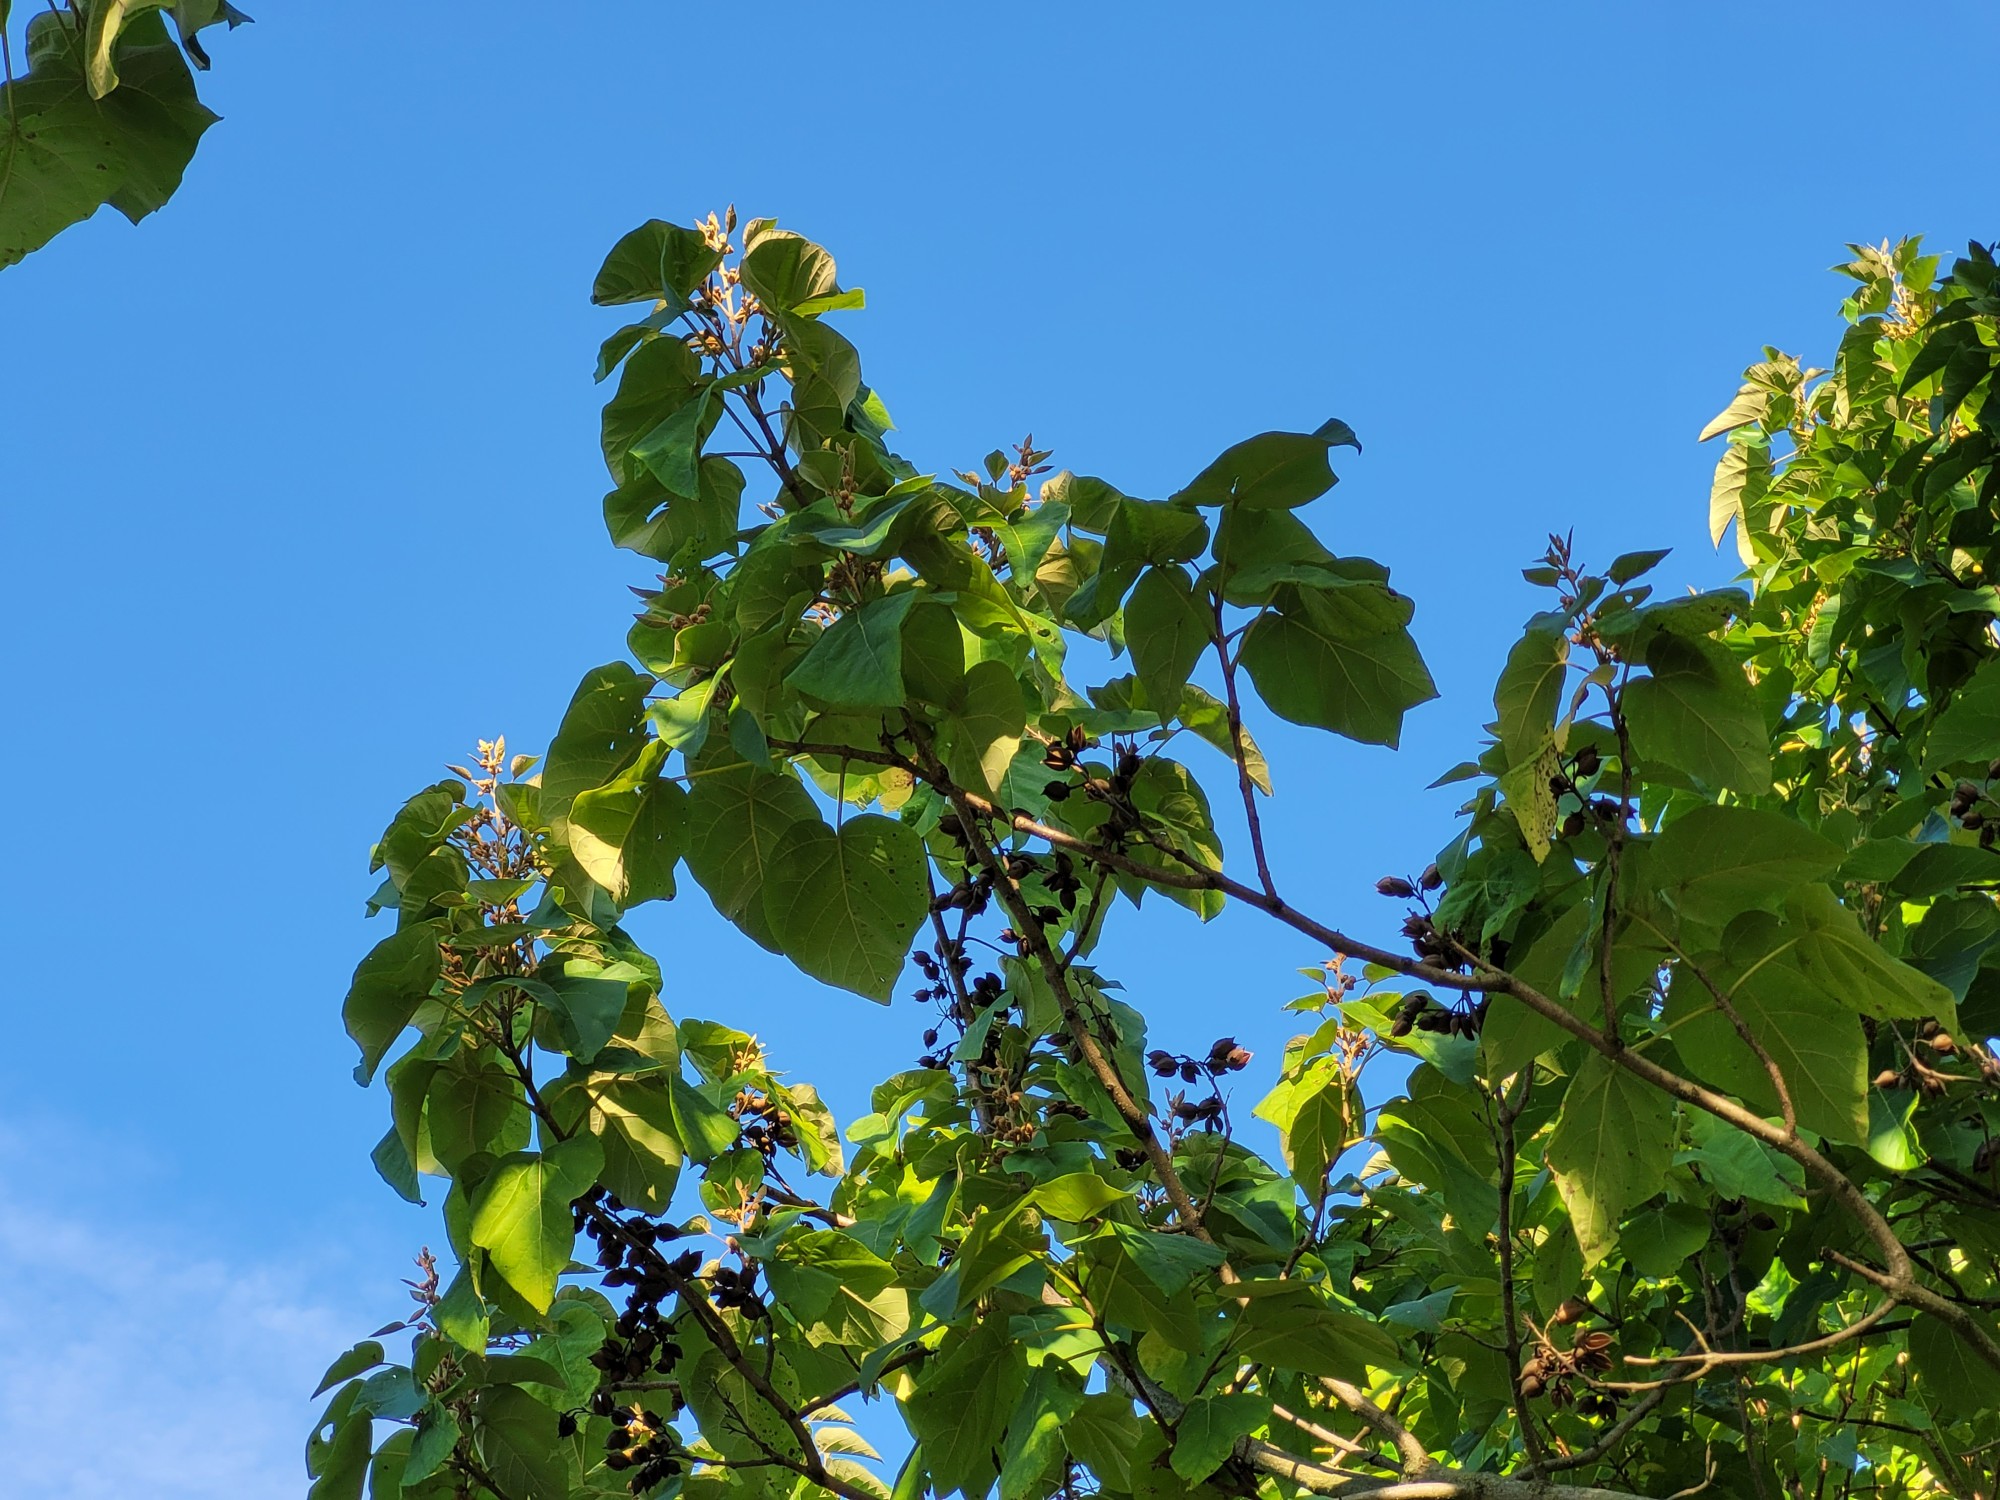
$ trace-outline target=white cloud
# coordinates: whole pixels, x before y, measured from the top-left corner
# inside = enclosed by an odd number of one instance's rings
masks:
[[[182,1227],[112,1210],[100,1216],[66,1206],[89,1198],[33,1192],[19,1168],[48,1156],[22,1149],[19,1139],[0,1142],[0,1493],[23,1500],[194,1500],[296,1500],[306,1488],[302,1451],[315,1406],[305,1398],[332,1357],[372,1326],[359,1292],[375,1291],[374,1307],[393,1306],[400,1287],[356,1287],[353,1298],[315,1292],[309,1267],[194,1241]]]

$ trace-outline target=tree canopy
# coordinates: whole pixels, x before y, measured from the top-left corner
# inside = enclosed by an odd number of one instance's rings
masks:
[[[374,1163],[406,1199],[438,1179],[450,1260],[425,1264],[414,1314],[339,1356],[308,1451],[314,1500],[659,1496],[739,1500],[1217,1496],[1992,1495],[2000,1449],[2000,1011],[1999,483],[1984,414],[2000,359],[2000,273],[1978,245],[1945,271],[1914,242],[1853,250],[1847,332],[1824,371],[1769,349],[1702,437],[1721,440],[1710,518],[1742,555],[1743,586],[1683,594],[1660,586],[1662,552],[1592,562],[1561,536],[1527,573],[1549,596],[1506,657],[1486,741],[1443,779],[1465,787],[1462,832],[1378,887],[1396,913],[1337,926],[1267,858],[1261,831],[1279,797],[1316,797],[1310,766],[1270,766],[1252,734],[1262,715],[1389,747],[1433,687],[1387,567],[1328,549],[1303,510],[1332,488],[1346,424],[1249,436],[1162,499],[1062,471],[1028,440],[964,474],[918,473],[835,317],[862,308],[820,245],[734,213],[691,226],[650,221],[611,249],[592,295],[640,314],[603,343],[605,526],[655,574],[620,658],[587,671],[540,758],[491,742],[398,810],[374,851],[381,939],[358,966],[343,1018],[389,1117]],[[752,942],[857,998],[922,1006],[922,1059],[877,1081],[866,1116],[834,1121],[801,1042],[663,1008],[662,969],[623,924],[691,882]],[[1105,927],[1142,899],[1181,905],[1190,931],[1234,901],[1324,949],[1294,1009],[1303,1032],[1270,1067],[1229,1038],[1164,1039],[1096,958]],[[899,1413],[912,1446],[883,1465],[853,1420],[871,1400]],[[1240,805],[1247,846],[1224,852],[1211,811]]]

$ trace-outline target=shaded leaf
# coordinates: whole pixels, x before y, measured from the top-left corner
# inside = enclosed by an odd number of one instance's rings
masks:
[[[765,921],[779,948],[809,975],[886,1004],[912,939],[930,909],[926,857],[920,837],[900,823],[872,814],[849,818],[838,833],[817,819],[794,823],[773,853],[773,867],[764,889]]]

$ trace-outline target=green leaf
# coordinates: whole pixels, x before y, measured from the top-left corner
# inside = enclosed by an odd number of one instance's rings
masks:
[[[1271,1421],[1271,1403],[1267,1397],[1244,1394],[1203,1396],[1187,1405],[1177,1426],[1170,1464],[1175,1473],[1192,1484],[1207,1478],[1232,1455],[1237,1441]]]
[[[1750,608],[1749,596],[1738,589],[1717,589],[1698,594],[1671,598],[1649,603],[1628,612],[1611,614],[1599,627],[1602,638],[1620,647],[1629,661],[1642,660],[1654,637],[1663,632],[1691,639],[1711,636]]]
[[[1115,1207],[1132,1201],[1128,1191],[1115,1187],[1097,1174],[1085,1171],[1065,1174],[1039,1184],[1029,1195],[1029,1201],[1050,1217],[1070,1223],[1079,1224],[1103,1215]]]
[[[1983,893],[1935,899],[1912,936],[1910,964],[1944,988],[1954,1002],[1966,1000],[1987,956],[2000,942],[2000,912],[1990,895]],[[1940,1009],[1936,1016],[1947,1030],[1956,1032],[1957,1026],[1949,1012]],[[1902,978],[1901,968],[1896,969],[1896,978]],[[1941,998],[1932,990],[1933,1002]]]
[[[1506,812],[1513,817],[1527,852],[1538,865],[1547,858],[1558,823],[1558,799],[1554,784],[1563,767],[1552,735],[1545,735],[1538,751],[1514,764],[1496,778]]]
[[[436,1070],[428,1092],[425,1112],[432,1152],[438,1165],[451,1172],[479,1153],[497,1156],[525,1147],[530,1133],[530,1115],[519,1081],[490,1048],[477,1052],[462,1048]]]
[[[1358,441],[1344,422],[1330,421],[1313,434],[1266,432],[1229,447],[1171,500],[1182,505],[1238,505],[1249,508],[1294,509],[1326,493],[1337,481],[1328,459],[1331,447],[1344,445],[1359,448]]]
[[[705,772],[692,780],[688,804],[688,866],[719,911],[762,946],[775,952],[781,949],[765,917],[764,889],[773,871],[778,848],[795,825],[821,821],[811,798],[794,775],[769,773],[748,765],[735,765]]]
[[[1662,632],[1647,647],[1646,662],[1653,675],[1627,683],[1622,694],[1634,749],[1641,759],[1677,769],[1710,785],[1757,796],[1771,790],[1769,741],[1752,688],[1730,653],[1718,644]]]
[[[823,248],[791,231],[770,230],[753,239],[745,235],[746,252],[739,265],[745,286],[768,308],[787,313],[817,299],[832,297],[839,293],[834,260]]]
[[[676,1131],[688,1153],[697,1163],[706,1164],[735,1147],[742,1130],[734,1117],[700,1090],[690,1085],[676,1073],[667,1076],[671,1108]]]
[[[1198,556],[1210,533],[1206,520],[1169,504],[1125,498],[1118,501],[1107,530],[1103,567],[1108,570],[1142,564],[1160,566],[1189,561]]]
[[[1866,1046],[1859,1018],[1790,964],[1753,959],[1743,968],[1717,961],[1702,968],[1726,995],[1782,1075],[1802,1128],[1856,1145],[1867,1141]],[[1691,970],[1677,970],[1664,1014],[1678,1052],[1697,1078],[1737,1095],[1762,1115],[1777,1114],[1780,1100],[1768,1073]]]
[[[1924,1159],[1919,1149],[1912,1119],[1920,1098],[1913,1090],[1894,1101],[1880,1088],[1871,1087],[1868,1094],[1869,1130],[1866,1148],[1875,1161],[1893,1172],[1914,1171],[1923,1165]]]
[[[1183,1236],[1171,1236],[1139,1230],[1121,1224],[1106,1224],[1097,1237],[1111,1239],[1144,1276],[1163,1292],[1173,1296],[1184,1292],[1195,1278],[1222,1265],[1225,1255],[1217,1246]]]
[[[315,1398],[347,1379],[384,1363],[386,1357],[384,1347],[376,1340],[365,1340],[358,1343],[337,1358],[326,1370],[320,1382],[310,1395]]]
[[[692,497],[698,494],[702,444],[711,425],[710,412],[719,408],[712,385],[703,385],[683,404],[645,431],[629,448],[629,456],[654,477],[670,496]]]
[[[588,671],[576,689],[543,762],[541,785],[545,811],[565,810],[578,794],[607,785],[640,753],[645,743],[645,695],[654,685],[653,679],[619,661]]]
[[[718,672],[685,688],[673,698],[657,700],[649,706],[647,713],[660,743],[689,757],[699,754],[706,742],[711,720],[710,710],[718,687],[725,679],[723,672]]]
[[[101,100],[118,86],[119,76],[113,60],[113,49],[119,32],[134,12],[154,8],[161,0],[96,0],[87,14],[84,53],[84,70],[91,98]]]
[[[2000,755],[2000,658],[1986,661],[1967,683],[1954,692],[1932,725],[1925,743],[1925,762],[1928,767],[1938,768],[1967,761],[1984,763]]]
[[[1446,1287],[1425,1296],[1391,1304],[1383,1309],[1381,1316],[1386,1323],[1424,1333],[1436,1334],[1440,1331],[1458,1287]]]
[[[462,1431],[450,1410],[436,1405],[423,1413],[414,1434],[401,1478],[402,1485],[412,1485],[439,1472],[456,1448]]]
[[[1001,1500],[1039,1500],[1055,1491],[1064,1460],[1069,1456],[1067,1429],[1083,1405],[1084,1397],[1046,1363],[1036,1369],[1009,1423],[999,1482]],[[1111,1478],[1101,1473],[1095,1476],[1108,1486]]]
[[[1148,701],[1165,718],[1177,712],[1188,677],[1209,643],[1216,622],[1196,597],[1181,567],[1170,565],[1150,568],[1141,577],[1125,607],[1125,630],[1138,678],[1145,687]]]
[[[1240,657],[1265,703],[1277,714],[1296,723],[1327,729],[1361,742],[1397,746],[1404,712],[1436,696],[1435,688],[1405,624],[1411,611],[1407,602],[1379,584],[1349,584],[1339,589],[1281,590],[1279,610],[1258,617],[1243,641]]]
[[[386,868],[397,888],[406,885],[430,854],[472,813],[462,800],[463,786],[456,781],[441,781],[409,798],[399,810],[375,847],[372,868]]]
[[[1760,420],[1768,408],[1772,393],[1771,386],[1766,381],[1750,380],[1741,385],[1736,395],[1724,410],[1705,424],[1696,441],[1702,442]]]
[[[1968,886],[1990,886],[2000,883],[2000,854],[1976,845],[1928,844],[1920,847],[1904,845],[1914,851],[1911,857],[1891,874],[1891,889],[1907,901],[1933,897]]]
[[[1198,780],[1182,764],[1157,756],[1146,759],[1133,779],[1129,797],[1151,840],[1175,851],[1181,858],[1164,861],[1179,868],[1190,862],[1196,868],[1218,873],[1223,867],[1223,852],[1207,799]],[[1220,891],[1192,891],[1160,886],[1162,893],[1195,911],[1205,921],[1220,913],[1225,899]]]
[[[1908,1349],[1926,1405],[1940,1425],[1991,1409],[1993,1371],[1952,1327],[1929,1313],[1917,1313],[1908,1334]],[[1991,1317],[1976,1314],[1990,1337],[2000,1336]]]
[[[1531,619],[1522,639],[1513,647],[1495,690],[1494,700],[1500,740],[1509,768],[1534,765],[1550,742],[1564,684],[1569,644],[1566,631],[1567,617],[1559,612],[1546,612]]]
[[[1745,1198],[1778,1207],[1805,1208],[1803,1169],[1734,1126],[1701,1111],[1690,1111],[1685,1118],[1690,1145],[1676,1155],[1675,1164],[1693,1166],[1720,1198]]]
[[[1296,1282],[1238,1283],[1237,1291],[1256,1291],[1238,1315],[1234,1350],[1240,1358],[1320,1377],[1363,1379],[1366,1366],[1394,1367],[1404,1362],[1394,1337],[1374,1321],[1324,1304],[1320,1297]]]
[[[515,1385],[499,1385],[480,1392],[475,1408],[475,1434],[479,1457],[509,1500],[570,1500],[576,1479],[573,1448],[558,1436],[556,1413]]]
[[[917,1387],[904,1401],[905,1418],[920,1442],[936,1495],[959,1489],[971,1500],[985,1495],[998,1474],[997,1452],[1003,1444],[1007,1422],[1028,1382],[1025,1357],[1009,1336],[1005,1319],[984,1319],[969,1334],[951,1342],[940,1358],[925,1362]]]
[[[82,66],[85,47],[75,15],[52,12],[29,23],[29,71],[5,87],[5,108],[0,110],[0,269],[16,263],[62,230],[108,203],[135,222],[162,206],[177,188],[201,136],[217,117],[198,102],[187,65],[156,14],[141,15],[116,28],[123,6],[92,7],[92,21],[119,30],[103,67],[115,62],[117,87],[95,98]]]
[[[1668,1280],[1678,1275],[1701,1247],[1714,1235],[1714,1228],[1708,1213],[1693,1205],[1672,1203],[1641,1210],[1631,1217],[1619,1233],[1619,1245],[1633,1268],[1644,1276]]]
[[[1019,679],[1006,662],[991,658],[975,663],[965,674],[945,721],[945,758],[955,780],[965,785],[1003,799],[1006,775],[1022,742],[1026,724],[1026,709]]]
[[[633,444],[657,427],[663,417],[695,401],[707,384],[700,360],[680,339],[660,338],[641,344],[624,363],[616,393],[602,410],[600,438],[602,453],[614,482],[622,487],[655,482],[646,466],[631,457]]]
[[[1615,1247],[1618,1223],[1628,1209],[1656,1193],[1672,1157],[1673,1107],[1668,1096],[1593,1052],[1586,1055],[1569,1085],[1558,1122],[1548,1142],[1546,1159],[1567,1209],[1588,1270]]]
[[[603,499],[603,513],[607,530],[615,545],[667,563],[687,552],[701,561],[735,550],[744,476],[731,459],[705,454],[700,460],[694,495],[671,494],[650,471],[638,467],[631,479]],[[652,636],[665,633],[640,623],[633,628]],[[643,662],[647,654],[634,650]]]
[[[1613,584],[1623,585],[1650,571],[1668,556],[1672,549],[1656,549],[1622,554],[1613,561],[1607,570],[1607,576]]]
[[[1788,815],[1738,806],[1701,805],[1674,817],[1654,845],[1646,875],[1687,915],[1720,925],[1747,908],[1775,909],[1797,886],[1826,877],[1839,865],[1845,851]]]
[[[676,311],[685,306],[689,297],[722,262],[721,251],[710,248],[703,233],[654,218],[621,238],[607,256],[595,280],[591,300],[599,306],[663,299]]]
[[[687,845],[687,795],[675,782],[655,778],[633,787],[612,786],[578,794],[569,811],[568,832],[571,853],[590,878],[610,892],[622,909],[655,899],[672,899],[676,889],[674,870]]]
[[[1360,1104],[1350,1082],[1334,1057],[1322,1057],[1309,1064],[1298,1078],[1280,1082],[1256,1107],[1255,1114],[1278,1127],[1282,1153],[1296,1181],[1308,1194],[1316,1197],[1324,1186],[1326,1173],[1350,1143],[1360,1116]]]
[[[427,1400],[427,1393],[418,1387],[409,1368],[394,1364],[365,1379],[355,1401],[354,1411],[389,1420],[400,1421],[414,1416]]]
[[[1235,755],[1226,706],[1203,688],[1190,682],[1183,689],[1177,718],[1193,734],[1234,761]],[[1166,723],[1174,716],[1157,714],[1137,677],[1125,674],[1089,691],[1093,704],[1110,711],[1132,710],[1153,712]],[[1269,797],[1273,791],[1267,759],[1247,729],[1241,729],[1245,768],[1256,788]]]
[[[595,966],[578,963],[567,973],[547,977],[552,1007],[558,1019],[565,1051],[585,1064],[595,1059],[615,1033],[628,1002],[628,985],[626,977],[599,977],[587,971]],[[635,973],[626,965],[626,973]]]
[[[1770,478],[1769,449],[1760,445],[1731,443],[1718,461],[1712,482],[1709,507],[1709,527],[1712,541],[1719,546],[1732,521],[1737,524],[1737,549],[1746,566],[1754,565],[1756,558],[1750,542],[1750,532],[1761,513]]]
[[[1074,526],[1084,532],[1103,535],[1107,532],[1119,503],[1128,497],[1104,480],[1094,476],[1077,476],[1066,469],[1051,477],[1043,487],[1044,504],[1065,504],[1069,509]]]
[[[379,1177],[396,1191],[396,1195],[409,1204],[422,1204],[425,1198],[416,1181],[416,1160],[402,1139],[402,1132],[391,1126],[367,1157]]]
[[[486,1307],[479,1295],[470,1268],[462,1267],[449,1285],[434,1311],[433,1319],[440,1333],[463,1349],[484,1355],[488,1342],[489,1320]]]
[[[570,1259],[575,1236],[570,1203],[592,1185],[603,1165],[602,1149],[594,1138],[577,1135],[542,1152],[514,1152],[500,1160],[480,1190],[471,1225],[471,1241],[486,1253],[487,1263],[535,1311],[546,1312],[552,1300],[559,1275]]]
[[[838,1342],[869,1351],[902,1337],[911,1329],[911,1299],[900,1286],[896,1269],[851,1235],[832,1230],[808,1230],[786,1235],[779,1258],[764,1262],[774,1290],[799,1319],[808,1338],[815,1342]]]
[[[379,1065],[440,977],[442,963],[436,926],[422,924],[401,930],[378,943],[358,965],[343,1006],[343,1019],[347,1032],[361,1050],[361,1059],[353,1072],[358,1083],[369,1083]]]
[[[910,828],[878,815],[850,817],[837,834],[817,818],[793,824],[773,855],[773,868],[764,888],[765,920],[779,948],[809,975],[886,1004],[914,934],[929,913],[927,860],[920,837]]]
[[[604,1152],[603,1184],[622,1201],[650,1213],[665,1213],[679,1179],[683,1156],[678,1112],[673,1108],[672,1075],[666,1088],[654,1077],[615,1081],[594,1091],[589,1123]]]
[[[923,1308],[942,1320],[949,1320],[1047,1251],[1047,1234],[1039,1214],[1018,1200],[977,1210],[946,1275],[933,1282],[921,1299]]]
[[[858,514],[850,517],[839,511],[831,500],[823,499],[792,516],[790,526],[791,534],[829,548],[864,557],[876,557],[888,546],[895,524],[912,504],[909,497],[876,503],[856,501]]]
[[[320,1461],[317,1478],[308,1493],[308,1500],[359,1500],[366,1475],[372,1448],[372,1421],[363,1414],[353,1414],[340,1421]]]
[[[816,705],[831,709],[900,708],[904,701],[902,623],[920,595],[912,589],[874,600],[842,616],[832,627],[823,633],[786,677],[787,684]]]
[[[1785,906],[1786,932],[1776,935],[1768,923],[1749,922],[1727,934],[1732,956],[1747,964],[1759,962],[1781,942],[1790,944],[1785,957],[1809,986],[1861,1013],[1892,1020],[1938,1019],[1950,1029],[1957,1028],[1953,993],[1937,980],[1888,954],[1861,929],[1858,917],[1823,886],[1809,886],[1793,893]]]

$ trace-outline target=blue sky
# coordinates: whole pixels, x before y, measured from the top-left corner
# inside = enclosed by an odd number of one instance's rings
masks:
[[[1312,517],[1333,546],[1391,564],[1444,697],[1413,714],[1400,755],[1258,723],[1280,790],[1273,859],[1293,899],[1367,931],[1394,931],[1373,879],[1419,868],[1452,832],[1453,798],[1421,788],[1473,747],[1512,628],[1537,605],[1519,575],[1551,528],[1573,527],[1587,557],[1671,544],[1662,582],[1714,584],[1732,571],[1704,535],[1710,453],[1693,440],[1765,342],[1823,361],[1833,342],[1843,242],[1923,232],[1944,252],[1999,233],[2000,143],[1982,129],[2000,10],[1968,0],[1897,14],[1862,5],[764,6],[744,15],[661,4],[457,8],[261,7],[256,26],[217,40],[206,92],[222,115],[172,205],[137,229],[104,215],[0,278],[0,527],[12,774],[6,894],[14,919],[9,1039],[0,1075],[0,1438],[14,1495],[295,1495],[311,1384],[332,1352],[398,1313],[409,1256],[442,1238],[434,1213],[401,1205],[367,1164],[386,1106],[353,1086],[337,1008],[353,963],[377,934],[361,922],[367,848],[399,800],[484,735],[538,748],[584,669],[617,656],[642,564],[603,539],[592,358],[618,317],[587,305],[589,279],[615,236],[649,216],[691,218],[731,202],[823,239],[870,307],[844,321],[921,467],[960,468],[1031,431],[1062,465],[1160,496],[1242,435],[1344,417],[1368,445]],[[914,1057],[922,1018],[820,989],[736,938],[696,892],[640,923],[668,966],[668,1008],[755,1026],[849,1118],[882,1060]],[[1310,944],[1231,914],[1203,933],[1177,909],[1148,906],[1103,955],[1174,1049],[1233,1031],[1262,1054],[1241,1088],[1246,1108],[1271,1075]],[[72,1431],[111,1412],[120,1437],[79,1472]]]

